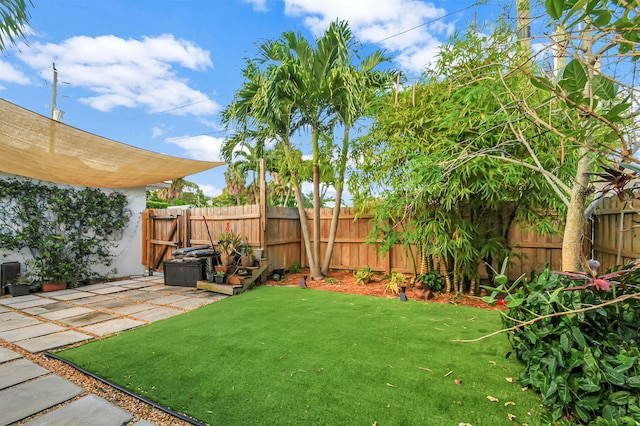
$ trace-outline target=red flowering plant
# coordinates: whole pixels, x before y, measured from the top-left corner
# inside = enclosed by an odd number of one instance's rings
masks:
[[[565,288],[564,290],[584,290],[590,288],[594,288],[597,290],[610,291],[612,285],[618,285],[622,282],[612,280],[618,278],[636,270],[637,268],[624,269],[612,272],[602,275],[597,275],[600,267],[600,262],[594,259],[587,260],[581,247],[580,251],[583,267],[586,272],[568,272],[554,271],[555,274],[566,276],[573,280],[583,280],[586,285]]]

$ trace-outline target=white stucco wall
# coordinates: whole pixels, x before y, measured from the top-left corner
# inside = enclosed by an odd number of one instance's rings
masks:
[[[126,277],[134,275],[143,275],[145,271],[142,261],[142,213],[146,207],[146,187],[137,187],[124,189],[111,189],[107,188],[101,189],[107,193],[115,191],[122,193],[127,197],[128,205],[131,215],[127,226],[114,242],[114,246],[110,250],[113,255],[113,264],[109,267],[102,265],[95,265],[93,270],[103,276],[107,274],[111,277]],[[5,251],[0,248],[0,263],[12,261],[17,261],[22,264],[31,257],[28,251],[12,252]],[[14,175],[10,175],[0,172],[0,179],[15,178],[22,178]],[[114,267],[118,271],[114,274],[109,273]]]

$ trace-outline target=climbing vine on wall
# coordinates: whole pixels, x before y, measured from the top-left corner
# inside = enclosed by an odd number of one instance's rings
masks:
[[[0,247],[5,253],[27,249],[32,257],[29,261],[34,282],[57,281],[66,281],[74,285],[99,275],[92,269],[93,265],[111,266],[113,259],[109,249],[113,246],[117,235],[125,228],[131,215],[126,195],[116,192],[107,193],[95,188],[83,188],[63,187],[25,179],[0,179]]]

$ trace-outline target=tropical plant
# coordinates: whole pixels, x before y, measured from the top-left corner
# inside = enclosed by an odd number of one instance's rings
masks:
[[[369,283],[374,274],[373,271],[370,266],[366,266],[359,269],[354,272],[354,276],[356,283],[360,284],[364,284]]]
[[[640,352],[636,343],[640,337],[640,301],[637,296],[640,286],[640,272],[635,267],[620,271],[614,271],[594,279],[595,271],[582,277],[544,270],[540,275],[510,284],[502,273],[496,276],[496,287],[487,288],[493,292],[487,299],[491,304],[500,301],[509,311],[502,312],[503,332],[507,332],[515,355],[527,366],[520,383],[538,391],[549,411],[543,414],[542,424],[551,424],[563,418],[584,424],[637,424],[640,420]],[[571,286],[570,278],[587,281],[585,286]],[[608,278],[619,277],[621,282],[617,285]]]
[[[438,292],[442,291],[444,287],[443,279],[440,273],[436,271],[429,271],[416,276],[415,280],[422,282],[424,286],[428,287],[431,291]]]
[[[28,6],[34,7],[31,1],[19,0],[2,0],[0,3],[0,51],[4,50],[10,45],[14,44],[20,39],[24,37],[24,32],[30,21],[30,15],[28,10]]]
[[[227,124],[238,124],[244,136],[233,140],[252,141],[263,144],[266,138],[276,139],[284,151],[289,181],[294,191],[300,215],[301,226],[312,277],[321,278],[320,242],[319,236],[320,189],[322,177],[320,170],[334,170],[329,166],[331,159],[324,152],[331,152],[330,148],[322,149],[321,142],[329,140],[329,132],[337,116],[337,104],[342,107],[340,116],[348,130],[363,113],[365,96],[358,93],[361,87],[372,87],[377,80],[372,77],[372,68],[385,59],[379,52],[364,60],[363,74],[369,73],[367,78],[355,78],[356,69],[350,64],[355,52],[355,41],[346,23],[334,21],[313,48],[304,38],[292,32],[285,32],[278,40],[269,40],[260,46],[258,60],[248,61],[244,70],[245,84],[237,93],[233,103],[226,109],[223,115]],[[301,183],[304,178],[304,172],[301,168],[302,163],[290,139],[292,132],[307,128],[311,135],[314,221],[313,229],[315,237],[313,249],[308,229]],[[340,200],[336,199],[336,208],[340,208]],[[346,149],[340,153],[346,158]],[[337,183],[340,179],[330,178]],[[330,251],[326,258],[331,259]],[[321,163],[328,167],[320,167]],[[345,141],[348,147],[348,137]]]
[[[406,286],[407,278],[405,274],[396,271],[392,271],[390,277],[385,283],[385,291],[389,290],[396,294],[400,292],[401,288]]]

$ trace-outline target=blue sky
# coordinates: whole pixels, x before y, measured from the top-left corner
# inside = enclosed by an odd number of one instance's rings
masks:
[[[312,41],[335,19],[347,20],[359,41],[367,48],[384,48],[394,57],[393,67],[417,79],[427,62],[433,59],[439,45],[455,31],[465,29],[473,20],[475,11],[478,21],[497,19],[506,0],[490,0],[483,5],[473,6],[474,1],[458,0],[128,0],[32,0],[31,21],[27,42],[6,50],[0,57],[0,97],[40,114],[51,116],[53,62],[58,72],[57,108],[64,111],[63,122],[80,129],[130,145],[179,157],[216,161],[225,133],[220,124],[220,112],[230,101],[242,82],[241,71],[246,57],[254,57],[258,42],[279,37],[285,31],[297,31]],[[210,171],[187,177],[201,187],[207,195],[218,196],[224,187],[223,166]]]

